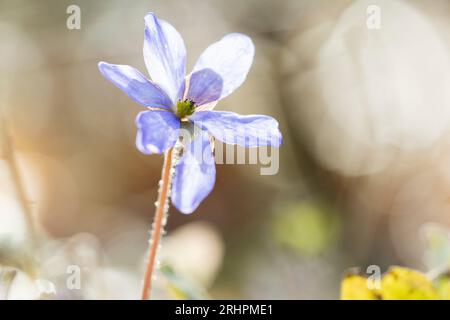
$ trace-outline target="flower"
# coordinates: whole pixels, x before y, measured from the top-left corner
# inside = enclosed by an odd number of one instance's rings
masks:
[[[190,74],[186,77],[186,50],[183,40],[174,27],[164,20],[158,19],[154,13],[148,13],[145,17],[144,59],[151,80],[131,66],[110,64],[105,62],[99,62],[99,68],[104,77],[121,89],[136,102],[149,109],[137,115],[136,124],[138,129],[136,141],[137,148],[144,154],[160,154],[173,147],[180,136],[182,124],[192,124],[202,132],[189,142],[175,168],[175,174],[172,186],[172,202],[177,209],[184,213],[192,213],[211,191],[215,182],[215,164],[209,135],[225,143],[238,144],[247,147],[270,146],[279,147],[283,140],[276,120],[268,116],[260,115],[243,116],[232,112],[212,110],[216,103],[230,94],[243,83],[251,66],[254,55],[254,45],[248,36],[237,33],[228,34],[219,41],[211,45],[202,53]],[[201,143],[202,153],[194,152],[194,140]]]

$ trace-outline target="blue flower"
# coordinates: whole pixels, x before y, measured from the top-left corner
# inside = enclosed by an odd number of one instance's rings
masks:
[[[180,136],[180,129],[184,123],[189,123],[201,129],[202,134],[196,135],[195,139],[189,142],[175,168],[175,174],[172,186],[172,202],[178,210],[184,213],[192,213],[213,188],[215,181],[215,164],[211,145],[210,136],[229,144],[236,144],[247,147],[270,146],[279,147],[283,141],[276,119],[262,115],[243,116],[230,112],[212,110],[216,103],[230,94],[243,83],[251,66],[254,55],[254,45],[248,36],[237,33],[228,34],[219,41],[211,45],[202,53],[190,74],[186,76],[186,50],[183,40],[174,27],[167,22],[158,18],[152,13],[148,13],[145,18],[144,60],[151,80],[131,66],[110,64],[105,62],[99,62],[99,68],[104,77],[121,89],[131,98],[148,109],[138,114],[136,124],[138,129],[136,143],[138,149],[145,154],[160,154],[173,147]],[[200,142],[202,152],[194,152],[194,141]]]

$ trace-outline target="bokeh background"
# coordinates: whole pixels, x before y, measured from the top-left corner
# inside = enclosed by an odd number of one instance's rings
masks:
[[[13,283],[2,293],[9,298],[38,298],[37,279],[50,280],[56,289],[45,296],[51,299],[138,299],[162,161],[162,156],[143,156],[136,150],[134,116],[143,109],[101,76],[97,68],[98,61],[132,65],[145,72],[142,50],[145,13],[152,11],[175,26],[184,38],[188,52],[188,71],[204,48],[231,31],[249,34],[256,44],[256,58],[245,84],[216,107],[245,114],[260,113],[278,118],[285,143],[280,149],[280,170],[275,176],[260,175],[259,165],[218,165],[216,188],[193,215],[183,215],[172,208],[160,257],[161,267],[154,295],[159,298],[191,297],[266,299],[338,299],[340,279],[349,267],[377,265],[383,272],[391,265],[402,265],[426,271],[433,267],[427,248],[429,222],[444,235],[450,224],[450,2],[446,0],[373,1],[329,0],[186,0],[131,1],[121,0],[0,0],[0,266],[17,273]],[[69,30],[66,26],[67,6],[74,4],[81,8],[81,30]],[[81,290],[69,290],[66,285],[70,265],[80,266],[82,273]],[[370,4],[381,7],[381,29],[369,29],[366,24]]]

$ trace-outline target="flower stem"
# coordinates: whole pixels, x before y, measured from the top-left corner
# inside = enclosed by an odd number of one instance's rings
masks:
[[[158,198],[151,236],[149,247],[149,254],[146,267],[142,292],[141,296],[142,300],[148,300],[150,297],[153,273],[155,266],[158,248],[162,236],[165,223],[165,219],[168,209],[169,193],[172,175],[173,147],[165,153],[164,159],[164,163],[162,171],[162,177],[160,183]]]

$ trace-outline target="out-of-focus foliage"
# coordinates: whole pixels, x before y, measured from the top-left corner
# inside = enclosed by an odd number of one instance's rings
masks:
[[[448,275],[444,275],[435,281],[438,294],[441,298],[448,300],[450,300],[450,276]]]
[[[32,265],[33,256],[31,250],[32,231],[31,228],[32,220],[31,213],[24,197],[24,186],[19,183],[21,176],[19,170],[18,158],[14,149],[9,130],[0,105],[0,212],[0,265],[6,265],[24,269],[30,273],[34,272]]]
[[[421,231],[424,239],[425,245],[425,262],[430,270],[442,268],[446,268],[450,266],[450,234],[449,230],[440,225],[434,223],[430,223],[423,226]]]
[[[213,225],[200,221],[196,221],[184,225],[170,232],[163,242],[163,249],[161,253],[161,264],[170,266],[174,273],[183,278],[185,278],[203,288],[209,288],[215,279],[222,263],[224,252],[224,245],[219,233]]]
[[[8,295],[9,289],[17,273],[17,271],[13,269],[8,269],[0,267],[0,300],[4,300],[7,299]]]
[[[450,299],[450,278],[446,277],[440,278],[433,283],[428,277],[420,272],[411,269],[400,267],[392,267],[382,278],[378,287],[373,280],[357,274],[350,274],[343,279],[341,286],[341,299],[346,300],[429,300]]]
[[[339,234],[339,219],[337,215],[323,204],[310,201],[306,201],[285,206],[274,219],[273,226],[273,234],[278,243],[294,250],[301,254],[313,255],[322,253],[325,249],[329,247]]]
[[[368,283],[368,279],[358,274],[348,274],[343,280],[341,286],[341,298],[344,300],[374,300],[378,299],[377,293],[373,290],[369,288]]]
[[[393,267],[382,277],[380,295],[382,299],[391,300],[407,299],[412,300],[424,299],[427,300],[440,298],[436,290],[430,280],[423,274],[417,271],[405,268]]]
[[[0,263],[0,300],[9,299],[7,300],[28,299],[36,299],[43,298],[43,295],[37,287],[36,283],[32,277],[28,274],[16,268],[2,265]]]
[[[206,292],[192,282],[181,276],[175,273],[173,269],[168,265],[164,265],[160,270],[166,281],[166,288],[170,295],[172,299],[186,300],[197,300],[208,299],[208,296]]]

